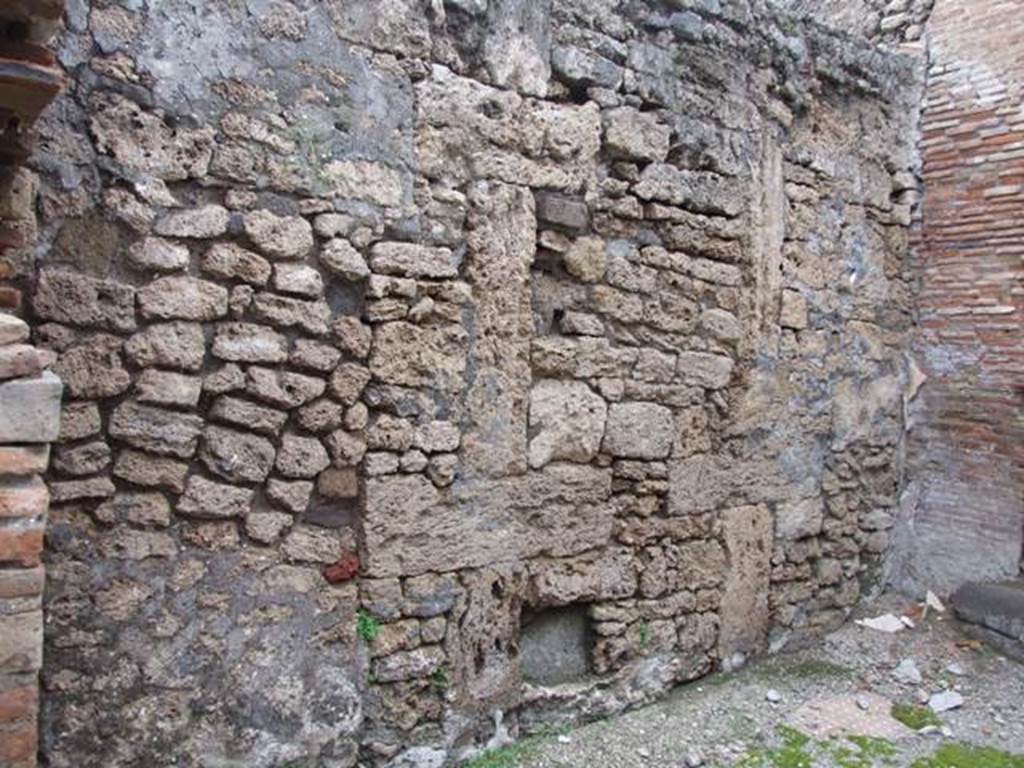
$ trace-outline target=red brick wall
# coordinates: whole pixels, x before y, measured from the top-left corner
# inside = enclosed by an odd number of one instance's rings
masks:
[[[907,447],[912,492],[904,534],[912,555],[904,562],[904,587],[952,589],[967,578],[995,578],[1018,573],[1024,534],[1024,502],[1021,467],[1024,456],[1024,291],[1022,285],[1024,234],[1024,0],[937,0],[927,30],[929,50],[928,84],[921,125],[924,197],[915,251],[919,282],[920,327],[914,350],[917,364],[928,377],[913,406],[913,425]]]

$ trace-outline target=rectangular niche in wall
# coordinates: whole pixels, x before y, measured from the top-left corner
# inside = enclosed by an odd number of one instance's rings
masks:
[[[570,605],[535,611],[524,608],[521,623],[520,646],[520,663],[524,679],[532,683],[544,685],[553,685],[580,680],[590,673],[590,657],[592,642],[587,609],[585,605]]]

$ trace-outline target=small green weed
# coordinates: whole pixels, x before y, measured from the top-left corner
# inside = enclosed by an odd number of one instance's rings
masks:
[[[924,706],[909,704],[896,703],[892,705],[891,712],[892,717],[913,730],[917,731],[928,726],[940,726],[943,721],[929,708]]]
[[[650,627],[646,620],[641,620],[639,627],[639,640],[641,647],[645,648],[649,645],[651,640]]]
[[[356,631],[359,637],[368,643],[372,643],[378,636],[380,632],[380,625],[377,619],[364,610],[360,609],[357,615]]]
[[[440,691],[447,690],[450,685],[450,679],[446,668],[442,666],[433,671],[429,677],[430,683],[432,687]]]

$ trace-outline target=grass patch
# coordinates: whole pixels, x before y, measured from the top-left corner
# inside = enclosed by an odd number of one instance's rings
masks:
[[[535,758],[540,747],[546,742],[558,734],[566,733],[572,729],[566,727],[548,730],[542,733],[521,739],[503,748],[485,751],[474,758],[461,764],[461,768],[514,768],[528,765]]]
[[[804,680],[821,679],[852,679],[856,673],[853,668],[825,660],[813,659],[793,663],[780,659],[773,659],[751,668],[754,675],[762,679],[800,679]]]
[[[356,631],[361,639],[368,643],[372,643],[378,636],[380,632],[380,625],[377,619],[364,610],[360,609],[357,614]]]
[[[940,727],[943,722],[929,707],[911,704],[893,703],[891,710],[892,717],[913,730],[918,731],[928,726]]]
[[[781,726],[778,730],[781,745],[776,747],[758,747],[749,752],[737,765],[741,768],[813,768],[817,766],[827,766],[831,768],[873,768],[893,765],[897,749],[886,740],[860,736],[819,741],[791,728]]]
[[[912,764],[912,768],[1024,768],[1024,755],[1015,755],[992,748],[982,747],[977,747],[967,744],[952,743],[942,745],[931,757],[919,759]]]

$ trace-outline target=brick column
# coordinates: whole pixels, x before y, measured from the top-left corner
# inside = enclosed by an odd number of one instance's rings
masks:
[[[1024,0],[937,0],[927,30],[929,49],[928,87],[921,122],[924,196],[921,224],[914,250],[919,281],[919,331],[915,344],[915,360],[927,378],[914,405],[908,455],[911,490],[906,501],[901,585],[919,592],[928,589],[951,591],[968,579],[1001,579],[1017,574],[1024,535],[1024,311],[1024,32]]]
[[[30,332],[23,320],[0,313],[0,768],[25,768],[36,764],[37,739],[38,675],[42,662],[43,613],[42,602],[44,576],[41,558],[49,495],[41,476],[49,460],[49,443],[57,438],[62,387],[58,378],[43,368],[47,356],[26,343]]]

